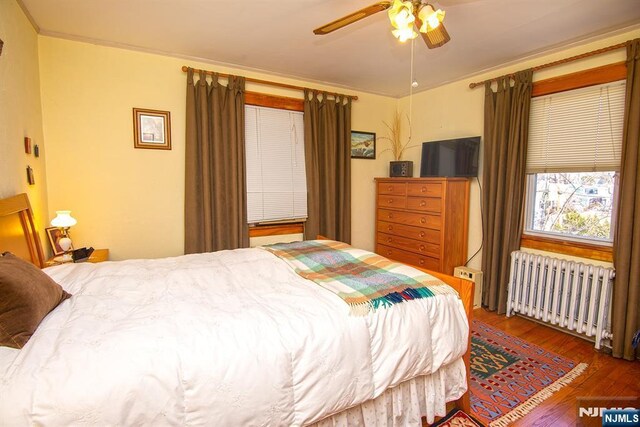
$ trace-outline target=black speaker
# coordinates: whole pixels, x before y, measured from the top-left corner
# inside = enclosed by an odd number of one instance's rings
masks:
[[[390,161],[390,177],[413,177],[413,161]]]

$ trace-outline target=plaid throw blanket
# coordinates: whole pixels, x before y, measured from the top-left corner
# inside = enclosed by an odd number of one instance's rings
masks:
[[[328,240],[315,240],[264,246],[263,248],[284,260],[301,276],[315,282],[324,288],[333,292],[348,304],[353,315],[365,315],[372,311],[410,300],[430,297],[436,294],[455,294],[455,290],[434,277],[370,252],[354,248],[344,243]]]

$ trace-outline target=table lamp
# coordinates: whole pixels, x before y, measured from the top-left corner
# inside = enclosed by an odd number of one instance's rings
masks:
[[[62,235],[58,241],[58,244],[64,252],[64,254],[53,259],[59,262],[68,262],[72,261],[72,257],[69,251],[72,249],[72,242],[69,236],[69,228],[77,224],[77,220],[70,215],[71,211],[65,210],[56,211],[57,216],[50,222],[52,226],[60,228]]]

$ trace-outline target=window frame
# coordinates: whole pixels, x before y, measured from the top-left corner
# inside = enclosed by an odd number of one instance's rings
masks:
[[[255,92],[245,91],[245,104],[249,105],[279,109],[293,111],[304,112],[304,101],[300,99],[283,96],[266,94]],[[249,224],[249,237],[258,237],[279,235],[298,234],[304,233],[304,225],[306,220],[283,220],[259,224]]]
[[[522,247],[611,262],[613,259],[612,242],[572,237],[550,233],[527,230],[530,223],[532,197],[531,190],[535,184],[533,174],[527,175],[523,224],[520,245]],[[532,89],[532,97],[535,97],[607,83],[626,79],[626,63],[624,61],[534,82]],[[616,180],[611,221],[612,233],[615,237],[617,212],[619,197],[619,174],[616,174]]]

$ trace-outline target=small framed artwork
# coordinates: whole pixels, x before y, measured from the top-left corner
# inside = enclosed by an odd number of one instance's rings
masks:
[[[370,159],[376,159],[376,133],[357,131],[351,131],[351,158]]]
[[[35,185],[35,178],[33,170],[30,166],[27,166],[26,171],[27,177],[27,181],[29,185]]]
[[[60,228],[56,227],[49,227],[45,229],[47,234],[50,246],[52,250],[54,256],[60,255],[64,254],[64,250],[60,246],[58,242],[62,236],[62,232]]]
[[[31,138],[27,137],[24,138],[24,143],[25,153],[27,154],[31,154],[32,149],[31,146]]]
[[[147,109],[133,108],[134,130],[134,148],[171,150],[171,136],[170,111],[153,110]]]

